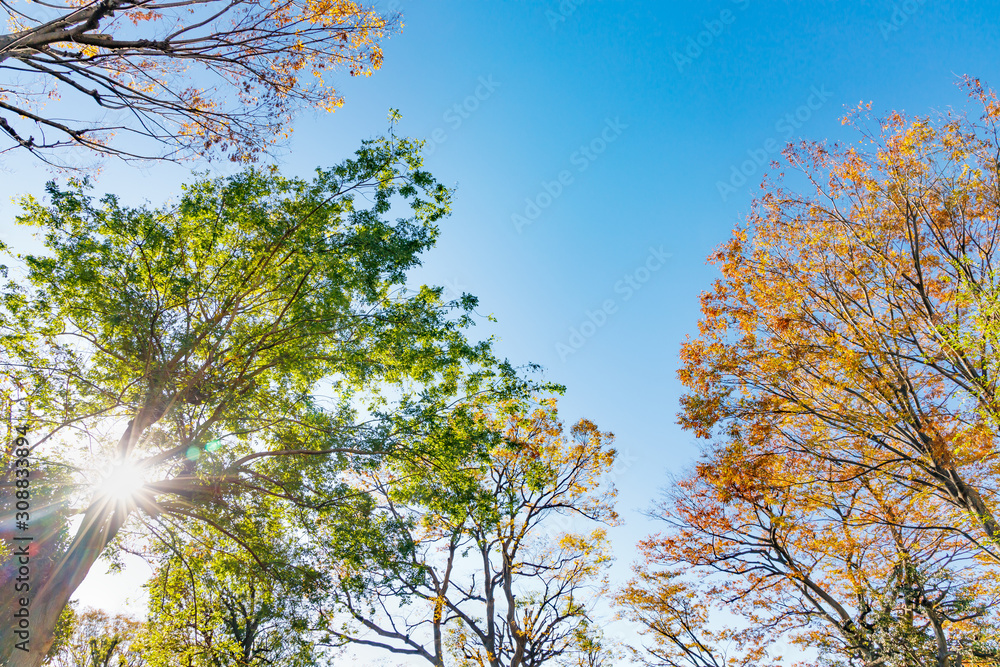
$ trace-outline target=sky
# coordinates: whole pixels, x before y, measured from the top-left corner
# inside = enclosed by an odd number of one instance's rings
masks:
[[[615,434],[620,456],[615,478],[624,525],[611,531],[618,558],[613,577],[623,583],[638,540],[658,527],[643,515],[673,474],[682,473],[697,458],[699,443],[675,424],[681,388],[676,378],[679,346],[697,328],[700,295],[718,274],[705,260],[746,216],[771,159],[789,141],[857,142],[858,136],[839,119],[861,102],[872,102],[876,114],[897,110],[916,115],[972,106],[958,83],[967,74],[1000,87],[1000,2],[796,2],[749,0],[624,2],[616,0],[390,0],[375,6],[402,13],[404,28],[385,43],[384,67],[369,78],[342,77],[345,106],[331,115],[309,112],[298,117],[290,143],[277,159],[285,173],[306,176],[316,167],[336,164],[366,139],[385,132],[390,108],[403,114],[395,132],[426,139],[426,166],[442,183],[457,187],[453,215],[443,223],[440,241],[414,279],[479,296],[482,318],[475,335],[496,335],[498,351],[516,364],[540,363],[547,379],[568,386],[559,410],[567,423],[585,417]],[[97,189],[157,202],[173,194],[194,168],[218,170],[218,164],[159,165],[139,170],[111,163],[97,181]],[[50,174],[21,155],[0,173],[0,219],[11,220],[17,193],[38,192]],[[135,611],[128,599],[142,566],[115,580],[95,572],[79,591],[84,602]]]

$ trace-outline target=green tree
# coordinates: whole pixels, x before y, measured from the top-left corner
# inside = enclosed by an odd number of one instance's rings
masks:
[[[19,256],[23,274],[4,287],[0,340],[5,400],[23,405],[32,416],[32,457],[62,462],[80,485],[73,509],[83,516],[53,571],[35,583],[31,603],[33,636],[29,652],[14,651],[8,627],[0,629],[0,649],[11,666],[37,666],[46,654],[59,613],[99,556],[175,531],[181,522],[200,522],[244,547],[263,570],[283,555],[254,532],[241,532],[240,517],[255,511],[256,498],[273,497],[290,506],[329,507],[351,491],[340,480],[345,467],[371,465],[466,393],[515,390],[523,384],[509,365],[495,362],[486,343],[471,344],[463,334],[476,300],[466,294],[458,302],[444,303],[440,288],[409,288],[405,276],[437,238],[439,220],[449,212],[450,193],[422,169],[418,142],[391,136],[365,142],[355,157],[306,181],[254,169],[226,179],[202,179],[186,187],[177,202],[159,207],[127,207],[111,194],[95,201],[84,182],[48,186],[48,204],[26,197],[18,222],[41,231],[47,253]],[[385,218],[394,206],[409,206],[408,217]]]
[[[193,524],[184,539],[167,545],[171,556],[163,559],[145,588],[149,594],[149,611],[143,642],[148,648],[146,655],[150,667],[170,667],[180,664],[192,667],[305,667],[317,664],[319,657],[308,629],[310,624],[305,605],[295,586],[284,585],[281,574],[263,572],[253,566],[252,558],[234,541],[212,535],[200,525]],[[257,530],[274,540],[290,539],[289,533],[278,526],[281,511],[273,507],[263,507],[247,520],[253,522]]]
[[[337,587],[324,615],[330,635],[341,643],[377,647],[396,654],[418,656],[439,667],[449,663],[485,667],[597,664],[608,658],[610,645],[601,643],[589,616],[605,584],[605,568],[611,561],[604,525],[618,522],[613,505],[614,491],[604,475],[612,469],[616,454],[610,445],[612,436],[583,419],[566,432],[552,400],[530,409],[526,402],[474,406],[430,439],[438,452],[464,452],[458,457],[410,461],[360,474],[355,484],[372,498],[366,522],[374,528],[371,539],[345,550],[340,540],[321,537],[344,529],[336,526],[321,526],[319,542],[335,545],[326,551],[335,568]],[[585,524],[574,531],[573,517]]]
[[[52,667],[144,667],[148,664],[145,658],[145,646],[136,638],[144,624],[125,615],[108,613],[98,609],[88,609],[80,613],[73,613],[65,643],[44,663]]]

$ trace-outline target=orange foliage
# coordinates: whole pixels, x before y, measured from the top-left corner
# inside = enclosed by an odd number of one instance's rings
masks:
[[[380,43],[397,22],[350,0],[183,0],[179,3],[156,0],[69,0],[60,19],[35,25],[22,20],[10,35],[0,35],[0,69],[15,68],[21,78],[5,85],[6,98],[0,101],[0,134],[10,141],[1,151],[24,149],[47,161],[55,160],[56,149],[72,146],[128,159],[210,156],[220,153],[237,162],[249,162],[287,135],[294,112],[306,105],[333,112],[344,100],[325,78],[329,71],[345,69],[351,76],[368,76],[383,63]],[[42,108],[39,82],[59,86],[68,114],[45,113]]]
[[[1000,529],[995,518],[998,487],[1000,296],[993,257],[1000,241],[1000,170],[996,96],[971,79],[967,85],[986,110],[978,121],[952,114],[931,118],[907,118],[897,112],[876,122],[877,132],[864,130],[870,117],[864,106],[844,120],[862,132],[860,146],[801,143],[783,154],[799,186],[770,181],[745,225],[711,258],[723,275],[703,297],[699,334],[682,345],[680,378],[687,388],[679,423],[712,443],[703,460],[658,510],[672,529],[642,544],[648,562],[622,600],[636,614],[655,597],[651,579],[683,563],[708,578],[692,584],[707,593],[706,602],[742,617],[745,657],[784,637],[847,664],[996,664],[1000,659],[992,608],[997,603]]]

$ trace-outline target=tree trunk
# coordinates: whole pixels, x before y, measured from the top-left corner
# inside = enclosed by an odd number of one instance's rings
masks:
[[[0,661],[7,667],[39,667],[52,644],[54,631],[60,615],[74,592],[82,582],[104,549],[117,533],[127,515],[124,511],[119,510],[112,506],[112,501],[100,500],[94,502],[84,515],[83,521],[70,547],[53,570],[47,581],[41,582],[34,580],[29,582],[31,589],[24,594],[30,599],[27,633],[27,640],[15,633],[16,627],[0,627]]]

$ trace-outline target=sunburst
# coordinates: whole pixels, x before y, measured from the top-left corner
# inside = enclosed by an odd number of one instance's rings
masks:
[[[143,469],[139,466],[129,462],[119,464],[112,468],[108,475],[101,480],[98,486],[99,493],[109,499],[121,504],[134,504],[143,489],[146,482]]]

